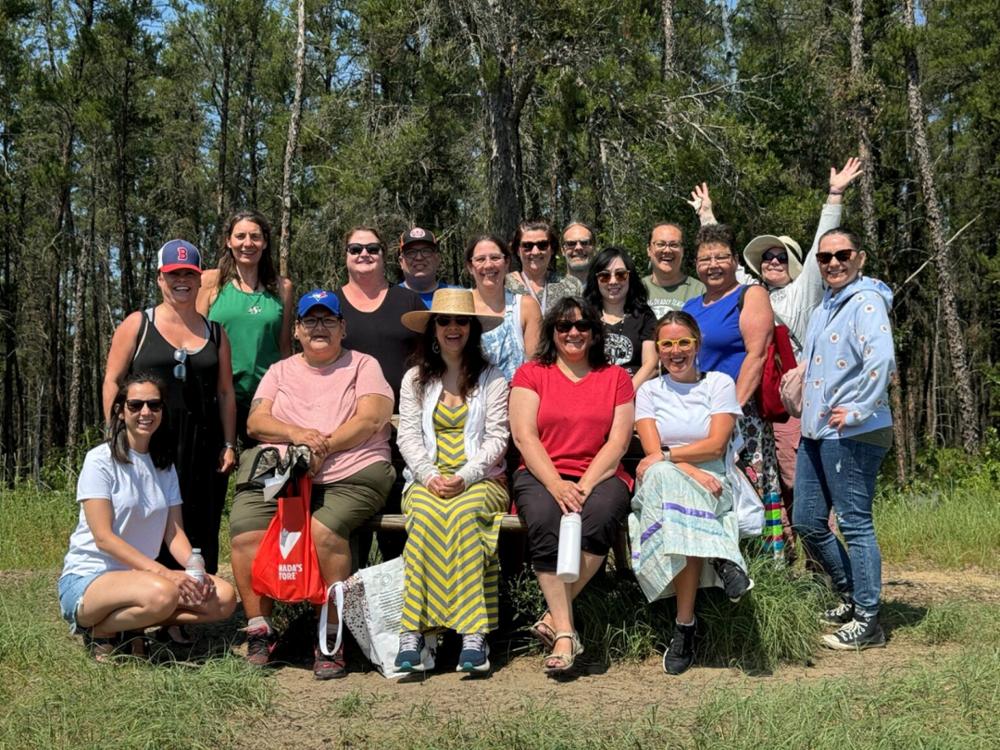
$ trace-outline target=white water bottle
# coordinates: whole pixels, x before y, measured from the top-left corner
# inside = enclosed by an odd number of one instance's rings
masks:
[[[185,570],[186,574],[191,577],[199,584],[204,583],[206,576],[206,564],[201,552],[200,548],[193,548],[191,554],[186,563]]]
[[[581,536],[582,532],[581,515],[575,512],[563,515],[560,524],[559,543],[557,563],[557,576],[563,583],[572,583],[578,581],[579,575],[581,552]]]

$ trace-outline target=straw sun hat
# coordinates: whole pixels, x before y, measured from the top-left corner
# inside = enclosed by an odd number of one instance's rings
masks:
[[[797,278],[802,273],[802,252],[798,243],[790,237],[786,236],[763,235],[753,238],[743,251],[743,257],[747,266],[760,276],[761,256],[767,249],[783,247],[787,252],[789,257],[788,264],[788,273],[791,279]]]
[[[454,288],[443,288],[436,291],[433,296],[431,309],[422,311],[413,311],[405,313],[401,316],[401,322],[407,328],[413,331],[423,333],[432,316],[436,314],[475,317],[479,319],[484,331],[489,331],[503,323],[503,316],[497,315],[480,314],[476,312],[473,296],[470,290]]]

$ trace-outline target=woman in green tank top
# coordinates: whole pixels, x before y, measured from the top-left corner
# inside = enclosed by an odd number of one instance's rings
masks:
[[[232,347],[233,378],[237,404],[237,427],[240,439],[244,447],[253,443],[246,435],[246,422],[250,403],[261,379],[271,364],[291,354],[291,328],[294,317],[292,282],[276,274],[271,254],[271,230],[266,218],[254,211],[240,211],[231,216],[226,226],[218,269],[204,272],[197,306],[201,313],[224,327]]]

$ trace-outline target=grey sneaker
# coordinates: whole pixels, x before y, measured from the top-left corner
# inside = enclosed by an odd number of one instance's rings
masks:
[[[876,616],[865,617],[864,615],[856,614],[854,619],[844,625],[833,634],[823,636],[822,641],[826,647],[837,650],[863,650],[869,648],[878,648],[886,646],[886,638]]]
[[[726,596],[733,602],[737,602],[754,587],[754,583],[738,564],[733,561],[715,558],[711,560],[712,567],[722,582]]]
[[[490,671],[489,652],[489,647],[484,633],[462,634],[462,649],[460,654],[456,671],[471,673],[485,673]]]
[[[849,599],[844,599],[834,607],[825,611],[820,614],[819,619],[823,624],[840,626],[848,623],[854,620],[855,612],[854,602]]]

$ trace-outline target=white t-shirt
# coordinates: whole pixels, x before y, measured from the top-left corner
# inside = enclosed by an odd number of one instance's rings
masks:
[[[667,374],[641,384],[636,395],[636,420],[652,418],[656,422],[662,445],[673,448],[691,443],[708,437],[712,415],[722,413],[732,414],[738,417],[742,412],[736,397],[735,384],[731,377],[723,373],[710,371],[695,383],[678,383]]]
[[[78,479],[77,502],[92,499],[109,499],[113,508],[112,528],[115,534],[150,558],[157,558],[165,533],[169,507],[182,503],[176,471],[173,466],[167,469],[156,469],[149,455],[129,450],[130,464],[120,464],[112,458],[109,443],[103,443],[88,452]],[[130,569],[125,564],[99,550],[89,527],[81,503],[78,524],[70,539],[69,550],[64,561],[63,574],[72,573],[78,575]]]

